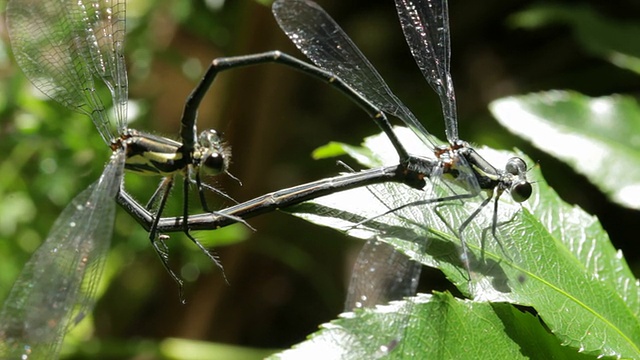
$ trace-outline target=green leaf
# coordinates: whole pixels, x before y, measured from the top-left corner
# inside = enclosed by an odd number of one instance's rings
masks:
[[[558,342],[584,354],[630,358],[640,358],[639,288],[637,282],[620,253],[615,250],[597,220],[580,209],[564,203],[546,183],[537,167],[527,175],[535,183],[533,197],[521,207],[503,195],[499,201],[497,239],[491,235],[493,206],[485,207],[462,235],[469,249],[470,275],[460,260],[461,240],[455,231],[479,205],[482,199],[439,206],[410,206],[384,216],[378,216],[393,208],[410,202],[451,194],[451,189],[443,185],[441,180],[428,181],[427,187],[420,192],[397,184],[386,184],[351,190],[303,204],[291,210],[296,215],[318,224],[331,227],[363,239],[380,239],[425,265],[439,268],[464,294],[478,303],[502,302],[533,307]],[[508,158],[523,154],[477,149],[492,164],[505,164]],[[428,154],[428,148],[419,149],[409,131],[398,130],[399,136],[412,153]],[[424,327],[412,321],[398,328],[404,330],[403,339],[423,336]],[[423,354],[424,342],[431,344],[428,338],[422,343],[402,342],[402,354]],[[421,318],[417,307],[408,306],[405,315],[400,311],[389,311],[400,319]],[[482,349],[484,342],[473,343],[461,332],[458,341],[476,349]],[[386,340],[378,341],[375,349],[392,344],[393,332],[383,331]],[[365,141],[367,149],[372,144],[380,145],[380,135]],[[392,148],[378,148],[376,152],[394,153]],[[474,313],[468,320],[484,316]],[[391,154],[384,163],[390,164]],[[452,189],[460,192],[453,183]]]
[[[371,168],[383,166],[385,161],[393,161],[393,157],[392,159],[385,158],[386,155],[376,152],[377,144],[371,143],[366,147],[359,147],[337,142],[331,142],[328,144],[320,147],[313,151],[313,159],[323,159],[340,156],[345,154],[356,160],[360,164],[366,167]],[[380,142],[382,147],[385,148],[388,146],[385,142],[386,138],[374,138],[376,139],[369,138],[369,142]]]
[[[369,359],[389,354],[388,359],[424,358],[427,353],[429,359],[527,359],[531,358],[576,359],[595,359],[560,345],[557,339],[542,326],[538,319],[528,313],[524,313],[507,304],[494,304],[457,299],[447,293],[435,293],[431,295],[422,294],[407,301],[401,301],[371,309],[365,309],[354,314],[345,314],[340,318],[324,325],[321,330],[299,345],[271,358],[278,359],[288,359],[313,358],[313,354],[322,353],[324,358],[356,359]],[[389,331],[395,331],[398,325],[405,326],[408,330],[402,340],[386,348],[377,346]],[[393,316],[410,310],[410,320],[405,324],[397,324]]]
[[[636,22],[623,23],[618,20],[614,21],[604,17],[589,7],[581,6],[551,5],[543,5],[534,7],[512,16],[510,21],[513,26],[525,28],[535,28],[544,26],[554,23],[558,23],[570,26],[578,40],[586,50],[595,55],[606,59],[615,65],[635,72],[640,74],[640,44],[637,40],[640,36],[640,25]]]
[[[575,171],[584,175],[614,201],[624,206],[640,210],[640,120],[640,106],[637,101],[630,97],[619,95],[596,98],[591,98],[575,92],[563,91],[545,92],[501,99],[493,102],[490,107],[493,114],[501,124],[514,133],[530,141],[538,148],[568,163]]]
[[[336,157],[345,154],[341,143],[331,142],[314,150],[312,154],[312,158],[317,160],[322,159]]]

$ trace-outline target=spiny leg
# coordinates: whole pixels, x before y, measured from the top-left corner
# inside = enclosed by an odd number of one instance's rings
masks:
[[[197,239],[190,234],[189,221],[188,223],[189,212],[188,199],[189,191],[189,187],[190,181],[186,175],[184,179],[183,192],[183,233],[203,252],[207,255],[210,259],[220,270],[225,281],[228,282],[224,269],[218,257],[213,250],[206,249]],[[246,222],[244,220],[240,219],[242,222]],[[202,206],[206,206],[204,202]]]
[[[499,194],[495,197],[494,204],[494,208],[491,227],[490,227],[492,235],[495,240],[500,248],[501,251],[508,260],[513,261],[513,258],[506,252],[504,247],[497,234],[497,230],[498,226],[511,222],[514,218],[501,222],[498,221],[498,201],[501,193],[497,193]],[[483,232],[483,238],[487,237],[486,236],[486,228]]]
[[[251,230],[256,232],[256,229],[251,226],[243,219],[239,217],[214,211],[209,209],[204,190],[206,189],[211,191],[223,197],[232,201],[237,204],[239,203],[234,199],[222,191],[201,181],[199,172],[196,171],[195,180],[188,181],[195,183],[198,190],[199,197],[202,207],[205,212],[220,216],[225,217],[235,222],[242,224]],[[186,220],[188,224],[188,218],[185,216]]]
[[[476,197],[478,193],[467,193],[463,194],[459,194],[448,196],[416,201],[398,206],[373,217],[362,221],[352,226],[354,228],[372,220],[409,207],[430,205],[435,204],[440,204],[452,201],[462,200]],[[458,237],[460,238],[461,242],[462,253],[461,258],[470,279],[470,270],[467,246],[465,241],[461,235],[461,230],[459,227],[458,232]],[[475,214],[470,217],[472,219],[476,214]],[[463,223],[464,227],[468,225]]]
[[[166,241],[169,237],[165,235],[158,235],[157,227],[160,219],[165,208],[168,196],[173,186],[174,179],[173,176],[168,176],[163,179],[160,185],[150,200],[148,206],[152,205],[159,201],[156,213],[153,218],[153,222],[149,231],[149,238],[154,249],[159,256],[164,267],[174,281],[178,284],[179,290],[179,296],[181,303],[185,302],[183,294],[183,281],[171,268],[169,262],[169,250]]]
[[[469,252],[468,247],[465,240],[463,235],[464,231],[468,226],[471,222],[490,201],[492,197],[491,195],[482,201],[482,202],[463,222],[458,229],[458,237],[460,238],[462,250],[462,256],[461,256],[469,277],[469,280],[471,280],[471,274]]]

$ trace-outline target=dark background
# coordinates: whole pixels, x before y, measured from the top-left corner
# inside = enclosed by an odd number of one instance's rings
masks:
[[[362,244],[331,230],[312,225],[284,213],[267,214],[249,221],[258,231],[252,234],[237,226],[224,237],[248,236],[247,241],[217,248],[230,285],[193,245],[184,240],[171,242],[172,266],[186,278],[186,305],[179,304],[177,287],[166,274],[140,227],[118,208],[116,229],[104,277],[104,288],[95,311],[94,341],[83,341],[77,357],[96,357],[115,346],[124,357],[145,353],[133,344],[176,337],[262,348],[283,348],[294,344],[340,313],[353,258]],[[592,185],[568,167],[502,130],[486,109],[490,101],[505,96],[552,89],[572,89],[594,97],[623,92],[637,96],[640,89],[638,77],[588,53],[567,26],[553,25],[536,30],[521,30],[510,25],[511,16],[535,5],[550,4],[589,8],[614,22],[640,22],[640,5],[635,1],[561,1],[549,2],[496,0],[492,1],[452,1],[450,7],[452,50],[452,72],[457,95],[461,138],[496,148],[519,148],[538,161],[547,179],[566,201],[577,204],[600,218],[616,247],[622,249],[632,268],[638,271],[637,212],[613,205]],[[200,110],[198,127],[219,129],[234,152],[230,171],[244,183],[242,187],[225,175],[217,176],[213,182],[240,202],[268,192],[337,174],[342,169],[330,160],[314,161],[310,155],[313,149],[333,140],[356,144],[365,136],[379,132],[371,120],[357,107],[327,85],[275,64],[225,72],[218,78]],[[4,52],[0,54],[1,97],[0,147],[6,156],[0,157],[0,297],[4,298],[21,267],[42,240],[65,204],[98,177],[109,154],[89,120],[38,98],[12,60],[6,35],[3,29]],[[140,105],[140,117],[130,127],[176,137],[184,100],[212,58],[279,49],[302,58],[273,20],[269,7],[249,0],[225,2],[220,8],[205,5],[202,1],[181,2],[151,0],[129,4],[128,53],[130,98]],[[378,69],[395,93],[415,112],[429,131],[442,138],[444,132],[438,99],[419,72],[404,41],[392,1],[323,1],[319,2],[345,30]],[[156,179],[127,179],[127,187],[142,200],[147,198]],[[448,288],[437,271],[427,271],[422,280],[422,291]],[[196,234],[203,239],[223,237],[217,231]],[[172,212],[179,213],[180,201],[175,199]],[[78,337],[91,337],[89,328]],[[192,212],[200,212],[193,200]]]

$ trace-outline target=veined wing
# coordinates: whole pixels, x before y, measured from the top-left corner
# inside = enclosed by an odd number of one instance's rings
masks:
[[[117,130],[120,134],[126,127],[126,109],[128,86],[124,58],[125,14],[125,0],[11,0],[7,6],[7,25],[13,51],[17,62],[31,82],[45,94],[70,109],[84,113],[91,117],[106,144],[118,135],[113,132],[103,102],[98,96],[96,86],[103,82],[110,90],[116,115]],[[102,80],[96,85],[96,79]]]
[[[0,312],[0,359],[56,359],[65,334],[92,310],[95,300],[95,295],[112,235],[115,210],[115,198],[122,180],[125,156],[123,151],[116,151],[98,181],[77,196],[63,211],[54,224],[47,238],[23,268]]]
[[[402,252],[396,250],[394,246],[381,240],[377,235],[366,241],[354,264],[345,302],[345,311],[353,311],[364,308],[372,309],[379,305],[388,304],[392,301],[400,301],[415,295],[419,281],[422,268],[422,264],[413,260]],[[368,330],[357,331],[350,335],[355,335],[353,347],[359,349],[356,353],[370,359],[376,359],[386,357],[404,338],[406,327],[411,315],[411,301],[407,300],[403,310],[396,308],[393,318],[389,317],[388,328],[380,338],[385,338],[381,343],[372,343],[360,337],[359,334],[366,334]],[[386,208],[391,209],[394,205],[387,193],[387,187],[383,191],[377,186],[370,186],[366,189]]]
[[[410,297],[415,296],[421,271],[422,264],[411,259],[406,255],[396,250],[393,246],[375,237],[367,241],[360,252],[354,266],[345,304],[345,311],[358,311],[365,308],[374,309],[378,305],[386,305],[393,301],[404,301],[393,304],[394,311],[388,312],[385,332],[377,334],[375,342],[363,335],[368,333],[371,329],[362,328],[360,324],[352,324],[350,329],[345,328],[346,333],[337,333],[341,337],[346,336],[351,343],[351,354],[345,354],[345,358],[350,358],[349,355],[356,355],[352,358],[380,359],[389,356],[404,339],[408,323],[412,314],[412,305]]]
[[[450,72],[450,38],[448,8],[446,0],[395,0],[397,10],[401,25],[408,45],[417,64],[427,81],[440,97],[445,121],[447,138],[451,144],[458,140],[455,93]]]
[[[349,311],[359,308],[373,308],[377,304],[385,304],[393,300],[401,300],[406,297],[415,295],[421,270],[421,264],[413,261],[404,254],[396,251],[394,247],[377,239],[373,238],[366,242],[358,257],[354,266],[345,304],[345,310]]]
[[[426,130],[413,114],[391,91],[380,75],[346,34],[339,26],[323,9],[313,2],[302,0],[277,0],[272,7],[273,13],[279,25],[300,51],[318,66],[334,74],[380,109],[401,119],[427,144],[434,146],[438,142]]]

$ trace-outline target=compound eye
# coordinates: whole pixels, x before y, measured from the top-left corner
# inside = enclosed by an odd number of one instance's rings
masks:
[[[515,184],[511,187],[510,193],[513,200],[519,203],[523,202],[529,199],[532,193],[532,188],[531,184],[527,181],[522,181]]]
[[[226,166],[225,161],[223,154],[215,152],[205,157],[202,163],[202,167],[207,174],[214,175],[220,173],[224,171]]]
[[[206,148],[209,148],[213,146],[217,146],[221,144],[221,139],[217,132],[218,131],[212,130],[214,129],[209,129],[204,131],[200,134],[198,141],[200,145]]]
[[[505,170],[509,173],[513,175],[518,175],[522,174],[526,172],[526,164],[523,159],[517,157],[513,157],[507,161],[507,163],[505,167]]]

